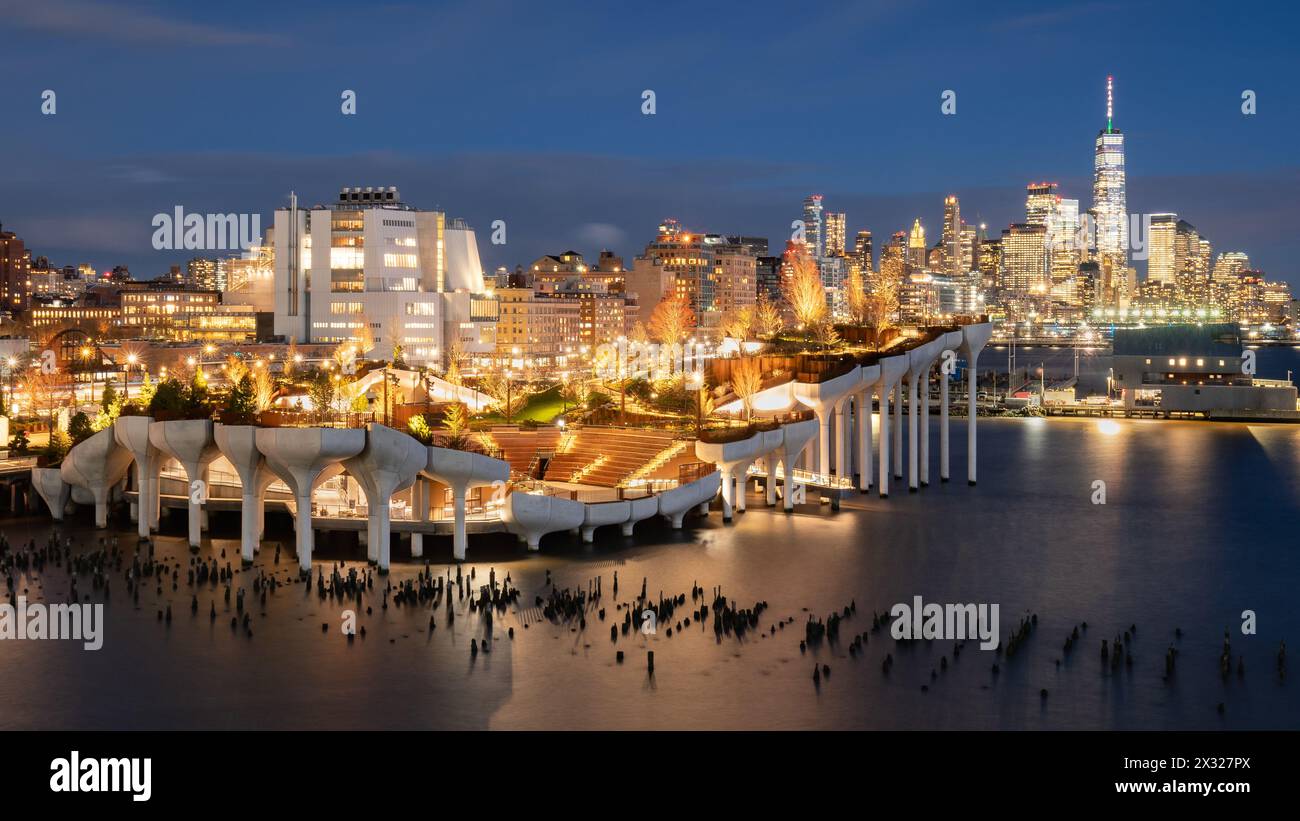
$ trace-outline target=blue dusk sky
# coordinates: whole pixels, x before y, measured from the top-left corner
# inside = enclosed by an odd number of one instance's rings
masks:
[[[1300,197],[1298,8],[1293,3],[1041,2],[676,3],[452,2],[177,3],[73,0],[0,0],[0,155],[0,222],[57,264],[128,265],[138,279],[156,276],[195,253],[152,250],[150,218],[171,211],[271,213],[295,189],[304,205],[331,202],[340,186],[397,185],[407,203],[464,217],[477,229],[485,268],[521,263],[572,247],[593,258],[605,246],[629,258],[642,250],[660,220],[671,215],[693,230],[770,236],[778,249],[808,192],[822,193],[828,210],[847,212],[848,233],[870,228],[880,242],[918,217],[937,240],[944,194],[957,193],[967,222],[987,222],[991,234],[1024,217],[1024,186],[1031,180],[1057,180],[1062,195],[1090,205],[1094,138],[1105,123],[1105,77],[1116,77],[1115,126],[1127,135],[1129,210],[1137,213],[1176,211],[1223,250],[1246,250],[1255,266],[1300,287]],[[507,245],[491,246],[488,227],[497,218],[507,222]],[[339,112],[344,89],[357,92],[356,116]],[[57,114],[40,113],[45,89],[57,93]],[[941,94],[956,91],[956,115],[941,114]],[[656,93],[657,113],[642,115],[642,91]],[[1257,114],[1240,111],[1246,88],[1256,93]]]

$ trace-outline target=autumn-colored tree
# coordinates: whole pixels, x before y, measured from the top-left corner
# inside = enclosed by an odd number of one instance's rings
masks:
[[[762,338],[770,339],[779,334],[783,327],[783,323],[779,305],[768,297],[765,292],[761,292],[758,296],[754,309],[754,324],[757,335]]]
[[[725,336],[744,341],[751,338],[755,325],[754,306],[744,305],[729,310],[724,313],[721,322],[721,329]]]
[[[816,262],[804,251],[788,251],[789,274],[783,278],[781,285],[782,296],[791,309],[797,323],[808,333],[814,332],[820,324],[826,320],[828,313],[825,290]]]
[[[732,390],[742,402],[747,422],[752,418],[753,409],[752,402],[754,395],[758,393],[762,384],[762,372],[759,357],[742,357],[736,364],[732,372]]]
[[[644,323],[637,321],[630,334],[630,341],[635,344],[642,345],[649,343],[651,341],[649,332]]]
[[[684,297],[674,296],[660,301],[652,313],[647,328],[653,339],[665,345],[681,344],[686,341],[696,324],[695,314]]]
[[[463,385],[463,377],[461,373],[461,368],[464,357],[464,349],[461,341],[458,337],[453,339],[447,350],[447,358],[448,364],[443,376],[444,380],[450,384],[457,386]]]
[[[864,326],[868,320],[869,298],[861,269],[857,264],[850,267],[848,278],[845,284],[847,309],[852,323],[858,326]]]
[[[894,277],[886,274],[882,271],[876,280],[875,286],[868,295],[866,306],[866,325],[874,330],[877,350],[884,331],[893,326],[893,319],[899,307],[899,281]]]

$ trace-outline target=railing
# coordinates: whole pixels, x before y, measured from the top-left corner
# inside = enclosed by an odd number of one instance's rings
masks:
[[[808,485],[831,489],[850,490],[855,487],[852,478],[840,477],[825,473],[815,473],[811,471],[796,468],[791,473],[792,479],[797,482]],[[768,472],[765,466],[761,467],[757,464],[751,464],[747,472],[751,476],[767,477]],[[780,476],[784,477],[783,471]]]
[[[328,427],[333,428],[364,428],[367,423],[381,421],[381,415],[373,412],[298,411],[278,409],[263,411],[259,416],[258,423],[260,427],[279,428]]]
[[[678,480],[678,485],[685,485],[703,478],[717,470],[715,463],[701,462],[684,463],[679,466]]]

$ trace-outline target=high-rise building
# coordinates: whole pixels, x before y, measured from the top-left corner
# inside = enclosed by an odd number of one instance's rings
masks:
[[[879,275],[881,279],[901,284],[907,272],[908,234],[900,231],[894,233],[888,243],[882,247],[879,266]]]
[[[1013,224],[1002,232],[1002,248],[1006,272],[1004,286],[1012,291],[1023,294],[1043,294],[1047,292],[1050,282],[1047,263],[1046,243],[1047,229],[1045,225],[1022,224]]]
[[[978,264],[978,269],[980,273],[981,285],[984,290],[997,289],[1005,287],[1005,276],[1002,243],[1001,239],[985,239],[979,243]]]
[[[29,279],[31,263],[31,254],[22,241],[14,232],[0,230],[0,305],[4,310],[15,311],[25,310],[29,304]]]
[[[1244,273],[1250,270],[1250,260],[1245,252],[1221,252],[1216,259],[1213,267],[1212,278],[1218,282],[1231,282],[1236,280]]]
[[[865,280],[870,279],[870,275],[874,268],[872,231],[866,230],[859,230],[855,236],[854,249],[854,255]]]
[[[186,266],[186,270],[182,281],[187,287],[208,290],[218,290],[216,282],[217,259],[196,257],[189,260]]]
[[[1176,214],[1170,213],[1151,214],[1147,241],[1148,245],[1147,282],[1171,285],[1175,283],[1176,275],[1181,271],[1176,244],[1179,220]]]
[[[944,201],[944,213],[941,238],[942,246],[942,268],[951,274],[957,274],[965,271],[962,266],[961,238],[962,226],[959,202],[956,195],[948,195]]]
[[[1026,224],[1048,226],[1052,221],[1057,209],[1057,204],[1060,198],[1056,191],[1058,184],[1054,182],[1032,182],[1027,185],[1026,210]]]
[[[908,235],[907,245],[906,263],[909,269],[916,271],[924,270],[928,265],[925,231],[917,217]]]
[[[826,247],[823,218],[822,194],[812,194],[804,200],[803,208],[804,239],[809,247],[809,253],[816,262],[826,255]]]
[[[842,212],[832,212],[825,215],[826,236],[824,256],[829,257],[840,257],[844,256],[846,245],[846,215]]]
[[[714,277],[715,311],[720,314],[753,306],[757,296],[757,258],[750,246],[743,244],[735,244],[722,237],[711,236],[706,239],[706,244],[712,245],[715,263]],[[712,322],[701,322],[701,326],[712,327]]]
[[[977,270],[977,254],[979,233],[975,227],[967,225],[963,222],[959,235],[960,257],[957,271],[962,274]]]
[[[1095,219],[1096,249],[1098,256],[1109,258],[1110,265],[1117,273],[1127,267],[1129,242],[1126,203],[1126,180],[1124,138],[1122,133],[1113,127],[1113,77],[1107,77],[1107,125],[1097,136],[1095,147],[1093,202],[1092,213]]]

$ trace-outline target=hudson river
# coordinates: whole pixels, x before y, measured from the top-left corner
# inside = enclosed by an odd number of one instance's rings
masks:
[[[221,585],[201,586],[198,615],[191,615],[181,511],[166,516],[158,556],[181,562],[179,590],[146,582],[134,606],[120,572],[113,574],[102,650],[89,653],[74,641],[0,640],[0,728],[844,728],[1075,729],[1300,728],[1299,683],[1276,672],[1279,640],[1292,644],[1292,676],[1300,675],[1300,549],[1300,426],[1126,420],[980,419],[979,486],[965,483],[965,420],[953,421],[953,480],[910,494],[895,482],[890,499],[857,495],[839,510],[809,504],[790,516],[767,510],[751,491],[750,510],[725,527],[717,510],[677,535],[655,521],[626,541],[609,527],[588,550],[567,534],[551,535],[532,556],[507,537],[470,543],[479,585],[491,569],[523,590],[519,609],[496,619],[490,651],[471,658],[470,639],[484,636],[482,618],[461,601],[449,626],[444,606],[382,604],[382,577],[357,616],[367,635],[348,642],[340,632],[341,605],[297,584],[281,587],[261,606],[249,590],[253,637],[232,629]],[[955,660],[949,641],[895,643],[886,627],[871,633],[872,614],[917,596],[934,603],[998,603],[1004,647],[1022,615],[1037,614],[1037,626],[1009,659],[968,643]],[[665,633],[690,611],[692,584],[721,590],[743,609],[767,601],[756,630],[716,640],[711,619]],[[600,575],[606,620],[589,611],[585,631],[544,620],[532,600],[547,593],[547,570],[558,587],[582,588]],[[652,637],[608,635],[646,578],[650,596],[687,594],[687,604]],[[854,600],[858,609],[840,625],[839,640],[800,651],[805,621],[840,610]],[[15,578],[30,600],[66,600],[68,585],[64,568]],[[224,551],[238,569],[238,521],[234,514],[213,514],[210,558]],[[291,573],[289,519],[275,517],[267,532],[287,545],[279,566],[264,546],[257,565],[286,579]],[[37,517],[0,520],[9,542],[44,541],[54,524]],[[1133,624],[1132,666],[1103,664],[1099,648]],[[98,537],[84,508],[58,531],[91,548]],[[319,548],[318,560],[356,565],[363,551],[338,539]],[[434,573],[447,573],[450,540],[425,540]],[[404,548],[395,551],[394,584],[417,573]],[[1218,668],[1226,627],[1231,639],[1232,671],[1225,679]],[[114,522],[128,557],[136,542],[132,527]],[[1089,624],[1067,655],[1062,644],[1074,625]],[[1165,681],[1165,653],[1172,644],[1178,651],[1175,673]],[[1241,634],[1245,610],[1254,610],[1257,634]],[[869,633],[860,653],[848,651],[853,635]],[[1105,504],[1093,504],[1097,480],[1105,482]],[[813,667],[824,663],[831,673],[814,684]],[[234,587],[251,587],[251,573],[239,572]],[[169,625],[157,617],[168,602],[175,616]],[[80,591],[102,600],[83,576]],[[655,653],[654,676],[647,674],[648,649]]]

